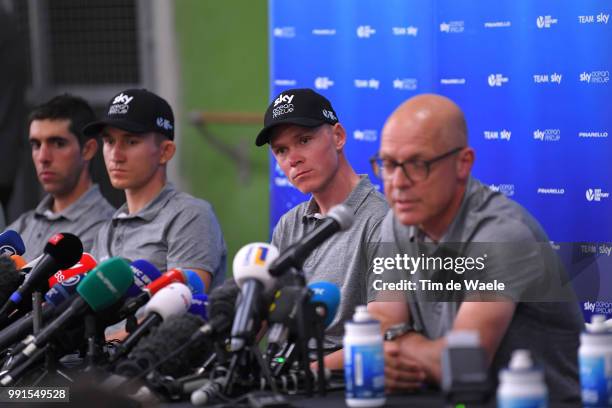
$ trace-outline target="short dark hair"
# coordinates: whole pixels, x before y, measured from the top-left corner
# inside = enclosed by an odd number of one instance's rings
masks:
[[[75,135],[81,148],[90,137],[83,134],[82,130],[85,125],[96,120],[96,116],[93,110],[86,100],[80,97],[68,94],[63,94],[54,97],[50,100],[34,108],[29,115],[28,120],[28,124],[35,120],[70,120],[69,128],[70,132]]]

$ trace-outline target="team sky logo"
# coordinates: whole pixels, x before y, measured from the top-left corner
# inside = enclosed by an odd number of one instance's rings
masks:
[[[502,129],[501,131],[491,130],[487,130],[483,131],[483,133],[485,140],[503,140],[510,141],[512,133],[511,131],[506,129]]]
[[[594,23],[603,24],[607,24],[609,20],[610,16],[610,14],[599,13],[598,15],[581,15],[577,16],[579,24],[596,24]]]
[[[285,95],[281,93],[274,101],[274,108],[272,114],[273,118],[293,112],[295,108],[292,102],[295,96],[296,95]]]
[[[354,82],[355,88],[366,88],[378,90],[380,85],[380,81],[376,79],[372,78],[373,79],[355,79]]]
[[[173,128],[171,121],[162,117],[158,117],[156,120],[156,125],[160,128],[167,130],[172,130]]]
[[[546,29],[551,28],[551,26],[558,23],[558,19],[554,18],[550,15],[547,15],[543,16],[538,16],[536,20],[536,26],[540,29]]]
[[[357,26],[356,33],[358,38],[366,39],[369,38],[375,34],[376,34],[376,30],[370,26],[368,25],[363,25],[358,27]]]
[[[587,201],[592,202],[600,202],[605,199],[609,198],[609,194],[608,192],[604,192],[603,189],[599,188],[590,188],[586,190],[585,195]]]
[[[334,85],[334,81],[327,77],[317,77],[314,82],[314,85],[316,89],[320,89],[324,90],[328,89]]]
[[[129,103],[135,98],[124,94],[123,92],[115,97],[113,101],[111,106],[110,106],[108,114],[110,115],[121,114],[126,114],[129,110]]]
[[[553,73],[551,74],[534,74],[533,77],[534,83],[553,83],[560,84],[562,80],[562,74],[557,73]]]
[[[408,36],[417,37],[418,33],[418,27],[413,26],[409,26],[407,27],[392,27],[392,32],[394,36]]]
[[[501,74],[490,74],[487,79],[488,83],[490,87],[500,87],[509,81],[509,78],[504,76]]]

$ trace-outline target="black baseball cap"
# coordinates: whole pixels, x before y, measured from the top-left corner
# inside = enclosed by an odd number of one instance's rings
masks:
[[[172,109],[166,100],[155,94],[145,89],[129,89],[121,92],[113,97],[110,101],[107,108],[105,117],[101,120],[87,124],[83,129],[83,133],[87,136],[97,136],[107,126],[112,126],[133,133],[139,133],[156,132],[167,136],[170,140],[174,140],[174,117]]]
[[[272,131],[275,126],[282,124],[292,124],[307,127],[316,127],[325,123],[333,125],[338,123],[338,118],[329,100],[311,89],[305,88],[300,88],[296,89],[290,89],[282,92],[273,99],[273,101],[267,109],[264,118],[264,127],[257,136],[255,144],[259,146],[269,143],[272,135]]]

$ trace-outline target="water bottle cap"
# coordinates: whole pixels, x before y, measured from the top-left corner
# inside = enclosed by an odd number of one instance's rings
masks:
[[[371,321],[373,320],[367,310],[367,306],[363,305],[358,305],[357,307],[356,305],[355,313],[353,317],[354,322],[362,322]]]
[[[597,315],[592,315],[591,320],[591,324],[587,326],[589,332],[592,333],[604,333],[608,330],[605,316],[600,314],[595,314]]]
[[[532,368],[533,364],[529,350],[523,349],[519,349],[514,351],[513,351],[509,367],[512,370],[528,370]]]

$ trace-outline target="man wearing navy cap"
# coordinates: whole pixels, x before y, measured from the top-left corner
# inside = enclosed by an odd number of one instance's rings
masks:
[[[328,99],[310,89],[290,89],[276,96],[266,111],[263,130],[256,137],[256,145],[261,146],[268,143],[279,166],[293,186],[302,192],[313,194],[311,199],[294,207],[280,219],[274,230],[272,242],[281,252],[317,227],[330,209],[339,204],[349,207],[354,215],[354,221],[349,229],[336,234],[317,248],[305,261],[303,268],[308,282],[327,281],[336,284],[341,292],[341,299],[336,318],[326,330],[326,339],[331,349],[342,348],[343,322],[351,317],[356,306],[367,303],[366,274],[371,261],[368,257],[370,243],[377,241],[379,226],[388,208],[383,196],[377,192],[366,175],[357,175],[345,156],[346,132]],[[338,351],[325,356],[326,368],[337,369],[343,367],[342,351]]]
[[[167,181],[166,166],[175,154],[176,148],[174,141],[174,116],[170,105],[161,97],[144,89],[130,89],[119,93],[111,99],[104,119],[87,125],[84,129],[85,134],[102,135],[104,160],[113,187],[124,190],[126,195],[126,203],[115,212],[112,219],[99,230],[92,251],[100,261],[110,257],[119,256],[129,259],[147,259],[162,271],[178,267],[192,269],[200,275],[208,290],[223,281],[225,275],[226,249],[220,226],[211,206],[208,202],[178,191]]]

